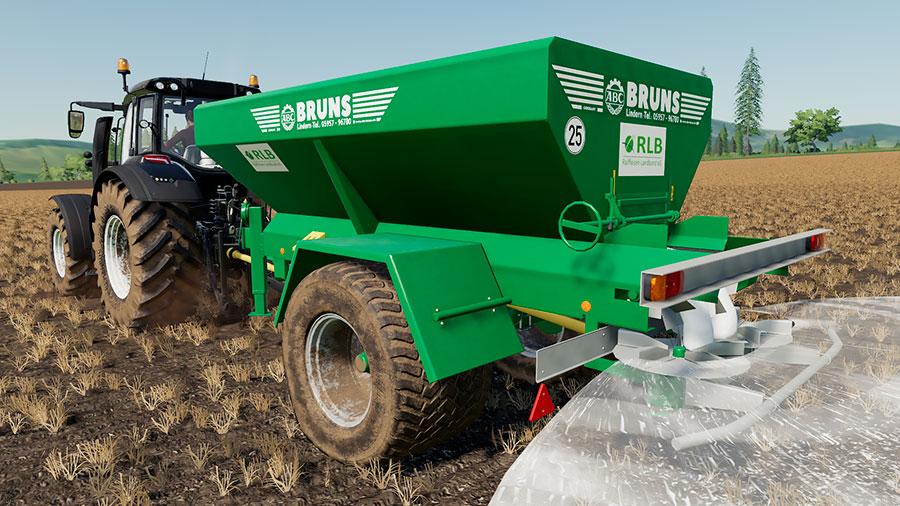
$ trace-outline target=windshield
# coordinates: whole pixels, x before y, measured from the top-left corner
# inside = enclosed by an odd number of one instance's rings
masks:
[[[218,167],[218,165],[194,144],[193,110],[198,105],[214,101],[213,99],[204,98],[186,97],[182,103],[182,97],[172,97],[168,96],[163,98],[162,113],[163,151],[182,157],[189,163],[203,167]]]

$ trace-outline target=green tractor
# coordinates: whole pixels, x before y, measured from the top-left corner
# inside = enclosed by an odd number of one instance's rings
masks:
[[[118,115],[97,118],[91,152],[84,153],[93,174],[93,193],[57,195],[51,198],[57,206],[50,212],[48,229],[53,280],[59,293],[67,295],[99,295],[114,322],[132,327],[180,322],[194,311],[199,287],[206,285],[221,301],[227,273],[241,273],[239,264],[225,262],[224,251],[234,233],[239,204],[251,195],[194,143],[193,110],[199,105],[220,100],[260,93],[253,75],[249,86],[199,79],[158,77],[127,87],[126,76],[130,71],[127,60],[120,58],[119,69],[126,94],[122,103],[77,101],[71,104]],[[84,129],[84,112],[70,108],[68,119],[70,137],[78,138]]]

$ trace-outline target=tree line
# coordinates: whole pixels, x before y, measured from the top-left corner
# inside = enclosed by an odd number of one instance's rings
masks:
[[[83,155],[77,155],[67,154],[65,159],[61,166],[55,167],[50,167],[45,158],[41,156],[41,165],[36,177],[30,177],[25,180],[18,178],[16,174],[5,168],[0,158],[0,184],[12,184],[22,182],[88,180],[92,178],[92,170],[85,166],[85,159]]]
[[[735,92],[734,115],[735,133],[731,138],[725,126],[715,135],[711,132],[704,154],[710,156],[738,155],[745,156],[754,154],[750,141],[750,136],[759,135],[762,116],[763,81],[759,62],[751,46],[750,52],[743,66]],[[817,109],[809,109],[797,111],[784,135],[784,141],[778,139],[777,134],[767,140],[760,153],[767,154],[813,152],[821,151],[816,143],[824,143],[834,134],[842,131],[840,124],[841,118],[837,109],[832,107],[825,110]],[[830,141],[826,151],[855,151],[877,148],[877,142],[873,134],[866,144],[849,145],[845,141],[841,147],[835,148]],[[701,75],[707,76],[704,66],[701,70]],[[898,141],[894,148],[900,148],[900,141]]]

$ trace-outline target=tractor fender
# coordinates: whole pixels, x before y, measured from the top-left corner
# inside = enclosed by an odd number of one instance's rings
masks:
[[[91,222],[92,202],[91,195],[83,194],[64,194],[50,197],[60,209],[64,225],[66,229],[69,246],[68,256],[74,260],[90,259],[92,254]]]
[[[199,185],[191,174],[185,168],[178,164],[141,163],[127,162],[121,165],[113,166],[101,172],[94,185],[94,193],[98,190],[102,184],[112,179],[119,179],[125,184],[135,199],[148,202],[200,202],[205,200]]]

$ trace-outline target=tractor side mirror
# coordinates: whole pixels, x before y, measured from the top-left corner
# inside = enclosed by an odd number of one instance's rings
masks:
[[[71,138],[79,138],[84,130],[84,111],[70,110],[68,112],[68,130]]]

